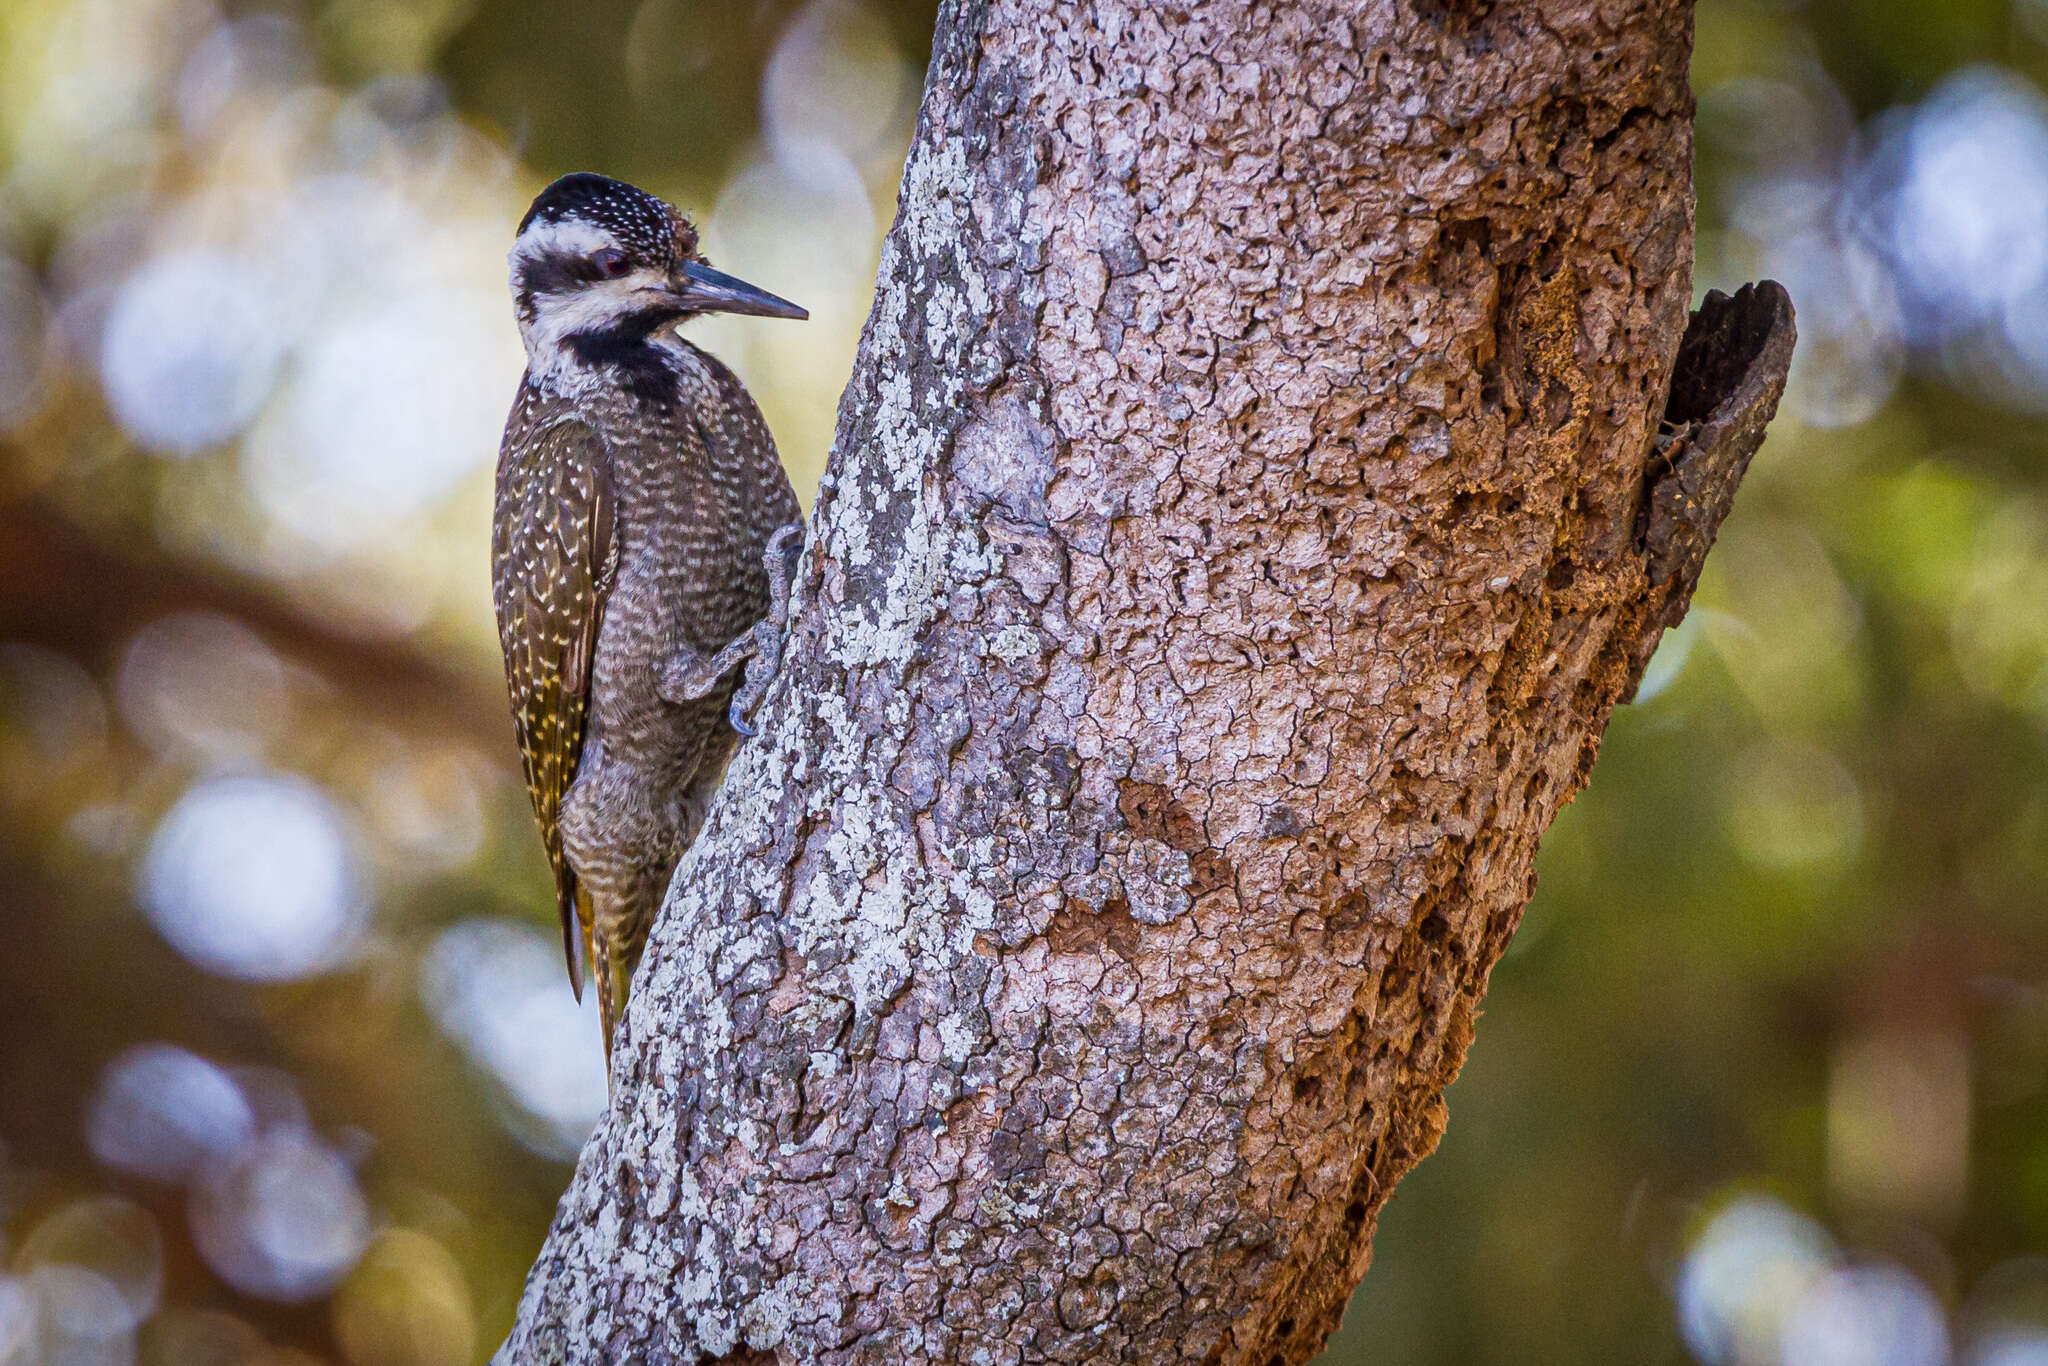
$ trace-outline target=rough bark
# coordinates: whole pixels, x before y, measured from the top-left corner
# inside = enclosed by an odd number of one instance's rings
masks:
[[[678,872],[628,1012],[611,1112],[585,1151],[500,1360],[516,1362],[1303,1362],[1320,1347],[1367,1262],[1376,1216],[1400,1176],[1435,1145],[1484,985],[1529,896],[1537,837],[1586,775],[1608,714],[1683,603],[1781,382],[1791,320],[1774,285],[1714,307],[1663,425],[1691,285],[1690,5],[1683,0],[1186,0],[958,0],[943,9],[923,112],[807,555],[784,673],[701,838]]]

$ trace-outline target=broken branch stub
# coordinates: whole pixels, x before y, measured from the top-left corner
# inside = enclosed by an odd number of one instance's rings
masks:
[[[1691,317],[1678,353],[1662,428],[1656,438],[1645,486],[1640,538],[1648,577],[1648,598],[1624,701],[1630,700],[1664,631],[1683,619],[1705,560],[1784,391],[1796,339],[1794,309],[1785,289],[1768,280],[1743,286],[1732,296],[1711,290]]]

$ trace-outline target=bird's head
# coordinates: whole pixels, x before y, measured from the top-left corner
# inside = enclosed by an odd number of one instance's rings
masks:
[[[697,313],[722,312],[797,319],[809,316],[804,308],[711,268],[700,255],[696,230],[686,217],[664,201],[630,184],[591,173],[576,173],[559,178],[539,194],[522,220],[510,256],[510,280],[520,327],[532,365],[549,371],[580,353],[600,355],[610,348],[643,342],[659,328]]]

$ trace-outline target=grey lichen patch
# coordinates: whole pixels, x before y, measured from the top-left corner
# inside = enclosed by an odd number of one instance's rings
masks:
[[[1003,628],[995,634],[990,644],[990,652],[1002,659],[1013,662],[1041,654],[1041,644],[1038,636],[1030,627],[1014,624]]]
[[[1013,522],[1029,527],[1043,527],[1049,519],[1044,494],[1055,467],[1058,439],[1035,405],[1018,390],[1005,388],[979,400],[955,436],[949,471],[965,493]]]
[[[1567,7],[1503,0],[1439,26],[1408,4],[971,0],[946,6],[917,135],[807,555],[783,676],[671,890],[626,1020],[614,1109],[584,1154],[502,1360],[875,1362],[1305,1361],[1334,1323],[1393,1182],[1433,1146],[1483,983],[1524,904],[1537,837],[1576,784],[1636,648],[1649,578],[1631,520],[1690,287],[1686,6],[1672,0]]]

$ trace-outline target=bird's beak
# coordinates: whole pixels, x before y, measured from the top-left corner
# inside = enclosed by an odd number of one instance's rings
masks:
[[[679,303],[691,313],[730,313],[799,320],[808,319],[807,309],[699,262],[691,261],[679,267],[672,278],[672,288]]]

